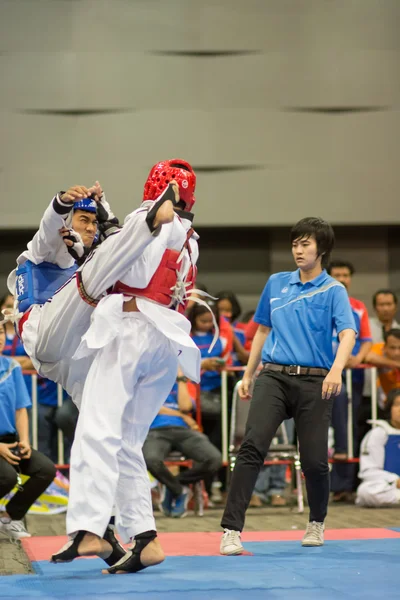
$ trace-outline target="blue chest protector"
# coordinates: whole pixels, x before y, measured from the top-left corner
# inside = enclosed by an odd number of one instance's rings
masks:
[[[18,308],[20,312],[26,312],[33,304],[43,304],[51,298],[57,290],[65,284],[74,274],[78,268],[76,264],[69,268],[63,269],[53,263],[43,262],[37,265],[28,260],[17,268],[16,273],[16,294],[18,302]]]
[[[400,434],[390,434],[386,443],[385,450],[385,455],[384,470],[397,474],[400,478]]]

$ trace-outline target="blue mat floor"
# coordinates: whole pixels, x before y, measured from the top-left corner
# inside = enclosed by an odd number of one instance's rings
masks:
[[[392,600],[400,598],[399,583],[399,569],[400,539],[381,539],[377,540],[328,541],[323,548],[302,548],[298,542],[261,542],[245,544],[246,550],[253,552],[254,556],[228,557],[215,556],[207,557],[169,557],[163,564],[134,575],[104,576],[99,573],[105,564],[100,559],[80,560],[65,565],[55,565],[45,562],[32,563],[37,573],[33,575],[3,577],[0,581],[0,600],[35,598],[46,600],[64,599],[105,600],[130,598],[152,600],[257,600],[261,599],[282,600],[330,600],[379,599]]]

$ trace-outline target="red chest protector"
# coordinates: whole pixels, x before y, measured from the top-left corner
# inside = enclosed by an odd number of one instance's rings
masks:
[[[189,240],[194,231],[191,227],[187,233],[187,237],[182,250],[187,249],[191,263],[189,270],[183,281],[179,276],[182,263],[177,261],[182,252],[176,250],[168,249],[165,251],[158,267],[146,288],[137,288],[131,287],[119,281],[114,286],[113,293],[121,293],[128,296],[143,297],[151,300],[167,307],[176,308],[182,315],[185,311],[186,303],[185,297],[189,290],[194,287],[197,272],[197,268],[192,262]]]

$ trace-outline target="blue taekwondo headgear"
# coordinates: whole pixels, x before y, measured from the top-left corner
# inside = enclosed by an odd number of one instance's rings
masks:
[[[73,211],[80,210],[96,214],[97,210],[97,204],[94,199],[90,198],[84,198],[78,201],[73,204]],[[94,244],[98,242],[99,238],[99,231],[97,230],[96,234],[93,241]]]
[[[83,198],[73,204],[73,210],[80,210],[88,212],[95,213],[97,212],[97,203],[91,198]]]

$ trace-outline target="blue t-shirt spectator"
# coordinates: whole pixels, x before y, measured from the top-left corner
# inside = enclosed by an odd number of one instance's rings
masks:
[[[165,414],[158,414],[151,424],[150,429],[165,427],[189,427],[182,417],[178,416],[171,415]],[[178,385],[179,384],[175,383],[169,395],[163,405],[163,407],[168,408],[179,411],[178,396]]]
[[[28,408],[32,405],[24,382],[21,368],[17,361],[11,358],[0,355],[0,436],[16,433],[16,411],[23,408]]]
[[[208,352],[212,342],[214,335],[212,332],[206,333],[197,333],[197,332],[192,335],[193,340],[200,350],[201,358],[217,358],[222,356],[223,352],[223,344],[220,338],[217,341],[210,353]],[[204,391],[211,391],[221,387],[221,374],[217,371],[206,371],[201,375],[200,388]]]
[[[37,393],[38,403],[49,406],[57,406],[57,383],[39,376],[37,377]],[[3,351],[3,355],[8,356],[27,356],[23,345],[19,337],[16,335],[11,336],[7,333],[6,338],[6,344]],[[30,397],[32,396],[32,384],[31,375],[23,375],[24,380]]]

